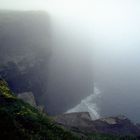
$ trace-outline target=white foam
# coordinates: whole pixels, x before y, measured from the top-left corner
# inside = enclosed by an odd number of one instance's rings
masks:
[[[99,109],[97,105],[97,102],[99,98],[101,93],[99,89],[96,87],[94,87],[94,93],[93,93],[85,98],[86,99],[81,100],[80,104],[77,105],[73,108],[68,110],[66,113],[79,112],[89,112],[92,119],[94,120],[100,118]]]

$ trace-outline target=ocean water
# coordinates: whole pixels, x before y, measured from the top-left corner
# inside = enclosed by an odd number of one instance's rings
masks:
[[[97,103],[100,99],[101,95],[101,91],[95,86],[94,88],[94,92],[90,95],[83,99],[81,101],[79,104],[72,108],[67,111],[66,112],[66,113],[81,112],[89,112],[90,115],[93,120],[99,119],[100,118],[100,114],[99,112],[100,110]]]

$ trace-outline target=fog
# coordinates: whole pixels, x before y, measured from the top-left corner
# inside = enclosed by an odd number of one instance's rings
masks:
[[[140,111],[139,112],[140,92],[140,73],[140,39],[140,1],[136,0],[74,0],[35,0],[37,1],[30,0],[26,1],[18,0],[0,0],[0,9],[27,10],[44,10],[48,12],[51,20],[51,30],[53,51],[48,82],[48,92],[52,93],[53,97],[47,97],[51,100],[60,101],[59,95],[67,96],[65,93],[74,95],[72,105],[71,103],[71,108],[77,105],[83,99],[91,95],[93,91],[93,86],[95,82],[100,92],[100,101],[97,101],[97,113],[101,116],[106,116],[122,114],[127,116],[135,121],[139,121]],[[67,106],[63,109],[59,111],[67,111]],[[55,104],[50,106],[56,108]],[[83,88],[83,85],[88,85],[90,85]],[[77,84],[80,80],[82,83]],[[66,86],[70,84],[72,86]],[[77,101],[78,97],[80,101]],[[70,99],[68,98],[66,102]],[[94,100],[95,104],[96,100]]]

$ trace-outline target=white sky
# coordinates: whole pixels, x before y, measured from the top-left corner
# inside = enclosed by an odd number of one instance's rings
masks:
[[[0,0],[0,9],[4,9],[25,10],[46,10],[50,12],[57,13],[61,13],[64,15],[71,14],[80,16],[85,18],[85,17],[90,19],[93,18],[92,16],[94,13],[94,20],[96,17],[96,22],[98,19],[98,22],[113,22],[114,20],[115,19],[120,21],[121,20],[125,21],[132,20],[140,16],[140,1],[138,0]]]
[[[55,25],[57,29],[59,24],[61,28],[65,28],[68,33],[67,28],[72,29],[75,35],[75,30],[83,30],[83,35],[86,38],[92,37],[91,41],[94,40],[94,49],[96,44],[99,50],[104,48],[110,52],[110,47],[115,52],[116,50],[121,53],[127,48],[127,49],[133,46],[138,48],[140,44],[140,39],[139,41],[140,35],[140,0],[0,0],[0,9],[29,10],[45,10],[49,12],[54,21],[51,23]],[[115,48],[114,50],[114,46],[118,46]],[[74,28],[75,25],[75,29]]]
[[[109,50],[111,48],[105,46],[113,46],[111,47],[117,46],[117,49],[123,50],[123,48],[128,47],[126,48],[132,47],[132,45],[138,46],[139,48],[140,42],[139,40],[140,36],[140,0],[0,0],[0,9],[29,10],[45,10],[49,12],[54,21],[52,24],[59,24],[61,25],[63,29],[65,25],[67,29],[68,28],[73,28],[72,24],[73,25],[75,26],[76,30],[80,30],[82,29],[84,35],[85,33],[89,35],[90,36],[94,37],[95,43],[97,44],[98,48],[104,48]]]
[[[81,26],[83,30],[87,30],[88,34],[94,35],[94,38],[98,44],[99,43],[102,42],[105,47],[104,43],[106,43],[106,45],[113,43],[113,44],[120,43],[119,47],[126,46],[129,44],[140,44],[139,38],[140,36],[140,0],[0,0],[0,9],[29,10],[45,10],[49,12],[49,13],[53,15],[53,19],[55,17],[56,22],[63,22],[59,24],[64,24],[71,20],[71,24],[77,24],[77,28]]]

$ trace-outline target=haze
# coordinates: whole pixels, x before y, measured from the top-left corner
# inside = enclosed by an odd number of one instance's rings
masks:
[[[90,78],[93,73],[93,81],[98,85],[98,89],[102,92],[101,93],[100,103],[98,103],[98,107],[100,111],[100,116],[106,116],[122,114],[127,116],[135,121],[140,121],[139,119],[140,113],[139,109],[140,95],[140,85],[139,87],[140,79],[140,38],[140,1],[136,0],[65,0],[25,0],[0,0],[0,9],[25,10],[44,10],[48,12],[51,19],[51,23],[52,39],[53,49],[55,53],[51,59],[52,63],[51,68],[53,69],[50,73],[50,85],[48,90],[53,93],[59,92],[53,89],[54,80],[56,80],[58,84],[60,81],[60,77],[65,77],[61,71],[68,71],[72,74],[78,74],[79,70],[85,68],[83,75],[89,75]],[[55,68],[61,65],[66,66],[59,69]],[[79,98],[81,101],[80,93],[76,93]],[[51,75],[58,78],[52,79]],[[78,56],[73,59],[73,55]],[[91,79],[90,84],[93,85],[92,80]],[[84,64],[82,63],[83,61],[88,63]],[[84,80],[83,76],[80,80]],[[59,83],[57,87],[61,87]],[[87,96],[91,95],[87,92]],[[80,56],[84,56],[83,58]],[[77,60],[76,62],[73,60]],[[58,81],[55,79],[59,79]]]

